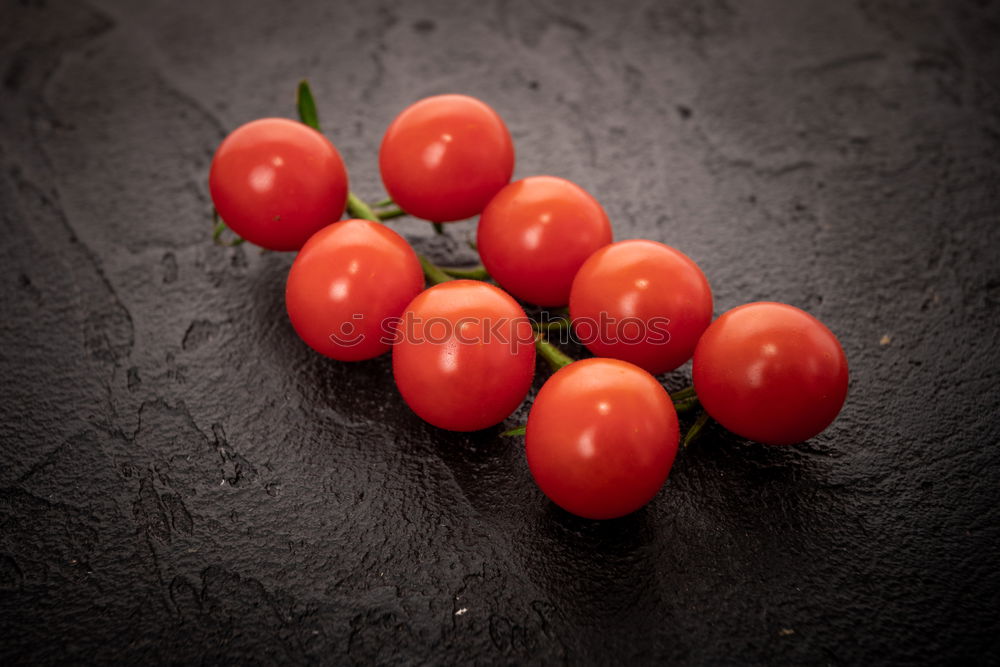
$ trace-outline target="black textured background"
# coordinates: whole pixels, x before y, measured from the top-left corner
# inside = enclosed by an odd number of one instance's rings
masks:
[[[519,2],[176,2],[3,0],[0,22],[0,238],[0,640],[2,661],[490,662],[875,663],[998,658],[998,571],[1000,206],[1000,3],[985,1],[597,1],[542,8]],[[810,443],[783,449],[744,443],[716,431],[680,455],[664,491],[645,509],[618,522],[582,522],[554,509],[531,484],[519,440],[439,432],[410,414],[393,387],[388,357],[352,366],[321,359],[299,343],[285,317],[281,294],[291,255],[211,245],[206,179],[211,154],[227,130],[258,116],[292,115],[295,83],[311,78],[325,126],[346,159],[356,192],[381,197],[375,157],[382,131],[401,107],[425,95],[460,91],[486,99],[508,121],[518,149],[517,176],[551,172],[582,184],[606,205],[619,239],[645,236],[677,246],[701,264],[715,289],[718,312],[747,301],[772,298],[805,307],[839,334],[852,366],[851,394],[838,422]],[[397,224],[419,249],[448,262],[471,261],[464,244],[473,223],[450,226],[451,238],[437,238],[419,222]],[[674,388],[686,383],[684,369],[665,379]]]

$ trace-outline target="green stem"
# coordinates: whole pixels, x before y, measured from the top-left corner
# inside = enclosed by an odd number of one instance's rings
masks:
[[[383,200],[372,204],[372,208],[385,208],[393,205],[395,201],[391,198],[387,198]]]
[[[685,401],[681,401],[674,404],[675,409],[678,414],[683,414],[697,408],[701,404],[697,398],[693,398]]]
[[[395,208],[387,211],[380,211],[376,213],[378,218],[383,221],[391,219],[408,215],[405,211],[399,208]]]
[[[522,436],[526,434],[526,425],[521,425],[523,426],[516,427],[503,432],[499,436],[503,437]]]
[[[672,400],[676,403],[685,401],[691,398],[696,398],[696,394],[693,385],[677,391],[670,394]]]
[[[360,218],[377,222],[381,222],[378,216],[374,213],[369,205],[351,192],[348,193],[347,207],[348,213],[355,218]],[[425,256],[416,252],[425,276],[430,284],[435,285],[452,280],[454,279]]]
[[[452,267],[440,267],[443,272],[453,277],[475,280],[481,280],[485,281],[490,279],[490,275],[482,264],[475,267],[466,268]]]
[[[299,83],[297,91],[296,102],[298,112],[301,122],[314,129],[320,132],[320,128],[317,109],[308,81],[304,79]]]
[[[417,253],[418,260],[420,261],[425,276],[432,286],[455,279],[448,274],[422,254]]]
[[[538,352],[549,364],[553,371],[557,371],[562,368],[576,361],[564,353],[555,346],[546,340],[543,335],[539,333],[535,339],[535,347]]]
[[[245,242],[245,239],[238,237],[231,241],[227,242],[222,240],[221,237],[224,232],[228,228],[225,222],[219,216],[217,211],[213,208],[212,216],[214,224],[212,235],[213,242],[218,245],[230,247],[239,245]]]
[[[381,221],[368,204],[358,197],[353,192],[349,192],[347,200],[347,211],[352,217],[364,219],[376,222]]]
[[[688,430],[681,442],[681,447],[685,448],[696,440],[701,434],[709,419],[708,412],[702,411],[700,415]]]

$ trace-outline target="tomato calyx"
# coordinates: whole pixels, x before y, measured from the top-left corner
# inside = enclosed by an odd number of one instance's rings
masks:
[[[510,429],[501,433],[499,437],[505,437],[524,436],[526,432],[527,425],[523,425]]]
[[[680,444],[681,448],[685,448],[698,439],[703,432],[705,427],[711,418],[707,411],[702,410],[697,418],[682,439]],[[677,408],[675,403],[675,410]]]
[[[307,80],[304,79],[300,81],[297,89],[296,102],[297,109],[301,122],[320,132],[317,106],[309,84]]]
[[[213,207],[212,214],[213,223],[212,240],[216,245],[227,247],[232,247],[243,244],[246,240],[238,236],[229,241],[223,240],[222,236],[229,227],[220,217],[217,210]]]

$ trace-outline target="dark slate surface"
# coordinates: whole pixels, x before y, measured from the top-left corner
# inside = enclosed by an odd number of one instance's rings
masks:
[[[2,225],[0,352],[0,661],[500,663],[875,663],[998,658],[998,378],[1000,309],[1000,2],[758,2],[673,0],[629,5],[600,1],[546,9],[514,2],[353,3],[175,2],[4,0],[0,17],[0,218]],[[211,245],[206,178],[211,153],[226,131],[257,116],[292,115],[295,83],[310,77],[325,121],[363,197],[381,196],[375,157],[382,130],[404,105],[427,94],[456,91],[482,97],[507,119],[518,149],[517,175],[552,173],[576,180],[606,204],[618,238],[646,236],[678,247],[700,262],[715,288],[718,311],[764,297],[796,304],[818,315],[841,337],[852,367],[851,394],[838,422],[814,441],[785,449],[745,443],[716,431],[680,456],[665,489],[647,509],[615,522],[576,520],[549,505],[530,481],[520,441],[440,432],[413,417],[393,388],[388,357],[351,366],[320,359],[297,340],[284,314],[281,290],[292,256]],[[440,240],[417,222],[398,225],[418,248],[442,260],[468,261],[466,222]],[[684,369],[665,378],[672,388],[685,384]]]

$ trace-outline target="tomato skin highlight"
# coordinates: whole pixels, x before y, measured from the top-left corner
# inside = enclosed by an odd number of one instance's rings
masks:
[[[506,290],[519,299],[541,306],[562,306],[567,304],[573,279],[583,262],[598,249],[612,242],[612,230],[607,215],[599,203],[589,193],[570,181],[552,176],[533,176],[511,183],[498,192],[483,211],[478,225],[477,244],[483,263],[490,274]]]
[[[495,194],[510,181],[514,163],[514,148],[508,129],[498,114],[484,102],[468,96],[450,94],[425,98],[404,109],[388,127],[380,146],[379,161],[381,176],[387,191],[397,205],[411,215],[435,222],[446,222],[460,220],[479,214]]]
[[[358,361],[376,357],[387,351],[391,345],[384,339],[391,336],[393,319],[398,318],[406,306],[424,287],[423,273],[417,255],[401,236],[384,225],[366,220],[352,219],[335,223],[322,229],[308,240],[296,257],[288,276],[285,295],[287,312],[294,328],[304,342],[321,354],[342,361]]]
[[[711,322],[713,305],[711,288],[700,268],[688,257],[672,247],[651,240],[628,240],[611,244],[598,250],[582,265],[573,282],[569,307],[575,333],[595,356],[615,358],[631,362],[654,374],[673,370],[691,358],[699,338]],[[633,332],[641,332],[641,339],[632,339]]]
[[[437,427],[454,431],[475,431],[495,425],[511,414],[522,402],[532,384],[535,364],[534,336],[530,322],[521,308],[510,296],[492,285],[480,281],[457,280],[435,285],[418,295],[407,307],[400,325],[399,338],[393,347],[393,371],[397,386],[405,401],[418,416]]]
[[[786,304],[770,302],[756,302],[737,307],[720,316],[705,332],[694,354],[693,377],[695,389],[705,410],[725,428],[745,438],[766,444],[785,445],[805,441],[823,431],[837,416],[846,398],[849,380],[847,359],[837,338],[822,322],[804,311]]]
[[[348,191],[348,177],[342,160],[337,150],[322,134],[298,122],[281,118],[266,118],[249,122],[236,129],[223,140],[213,157],[209,178],[209,188],[214,205],[221,219],[239,236],[256,245],[276,251],[298,250],[318,230],[342,218]]]
[[[630,363],[613,359],[593,358],[572,363],[554,374],[539,391],[528,418],[526,433],[526,457],[533,477],[544,494],[568,512],[590,519],[609,519],[627,515],[648,503],[657,493],[667,478],[677,452],[679,433],[676,411],[667,392],[649,373]]]

